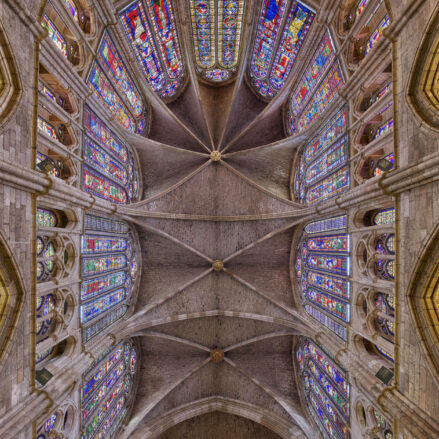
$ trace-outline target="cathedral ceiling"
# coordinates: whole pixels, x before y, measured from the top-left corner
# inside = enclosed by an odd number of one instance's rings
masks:
[[[283,106],[288,92],[300,69],[300,62],[309,58],[324,29],[319,23],[312,27],[284,88],[271,100],[259,99],[248,83],[247,70],[259,8],[248,6],[245,13],[241,59],[232,80],[222,86],[208,85],[197,73],[192,50],[188,50],[190,32],[188,19],[177,22],[182,29],[182,55],[187,67],[185,89],[170,103],[145,87],[151,106],[151,125],[148,139],[132,134],[129,142],[137,148],[143,177],[143,200],[135,204],[120,208],[136,226],[142,251],[142,276],[135,310],[124,331],[116,337],[132,335],[139,337],[142,355],[137,394],[132,416],[124,437],[158,437],[168,425],[214,411],[237,414],[267,426],[282,437],[314,437],[300,400],[292,354],[297,335],[310,333],[309,324],[295,300],[290,278],[290,255],[297,224],[302,222],[310,210],[290,200],[291,169],[297,146],[302,145],[305,135],[289,139],[284,135]],[[127,2],[118,2],[118,11],[126,7]]]

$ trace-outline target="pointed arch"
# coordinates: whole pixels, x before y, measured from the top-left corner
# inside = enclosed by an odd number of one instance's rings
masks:
[[[4,124],[10,117],[17,105],[22,93],[21,84],[16,63],[15,62],[11,47],[7,38],[6,34],[3,29],[2,23],[0,21],[0,126]]]
[[[8,246],[6,240],[0,230],[0,367],[1,367],[10,347],[10,343],[14,336],[20,311],[22,307],[24,294],[24,288],[20,274],[12,252]]]
[[[414,64],[411,74],[408,91],[408,98],[415,113],[424,121],[434,128],[439,129],[439,34],[437,31],[439,24],[439,7],[437,7],[428,26],[423,40],[419,48],[417,57]]]

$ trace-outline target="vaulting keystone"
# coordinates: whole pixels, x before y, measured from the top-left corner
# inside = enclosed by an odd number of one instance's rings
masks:
[[[222,271],[224,267],[223,262],[220,260],[215,260],[212,265],[213,270],[216,271]]]
[[[212,151],[210,155],[210,157],[212,161],[216,162],[221,160],[221,152],[219,151]]]
[[[215,349],[210,352],[210,354],[211,358],[214,363],[218,363],[224,360],[224,351],[220,349]]]

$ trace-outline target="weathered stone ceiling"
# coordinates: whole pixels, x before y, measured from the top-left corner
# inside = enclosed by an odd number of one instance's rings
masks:
[[[136,398],[132,416],[122,437],[141,438],[158,437],[175,424],[193,418],[162,437],[199,437],[185,435],[188,431],[203,432],[209,423],[202,415],[217,411],[217,422],[243,423],[240,428],[263,432],[263,427],[253,427],[252,421],[264,425],[281,437],[313,439],[317,437],[302,407],[296,382],[292,352],[297,335],[310,333],[310,326],[293,293],[290,276],[290,255],[294,232],[310,210],[290,201],[289,184],[294,153],[304,138],[284,138],[282,108],[288,90],[280,93],[270,104],[262,103],[248,88],[244,79],[249,42],[247,37],[236,81],[223,87],[210,87],[198,82],[189,50],[185,50],[189,81],[183,94],[173,104],[165,105],[155,94],[146,92],[152,107],[152,127],[148,140],[133,134],[130,139],[138,151],[144,182],[142,202],[121,209],[137,227],[142,251],[142,276],[135,310],[126,327],[117,337],[134,336],[141,340],[141,364]],[[312,48],[325,26],[317,23],[308,39],[300,62],[312,55]],[[217,363],[210,354],[216,348],[225,354]],[[223,261],[224,269],[217,271],[212,268],[215,260]],[[215,161],[211,151],[221,151],[221,160]],[[251,35],[254,21],[249,20],[246,35]],[[265,432],[258,436],[241,437],[277,437]],[[245,417],[248,421],[236,421],[235,416]]]

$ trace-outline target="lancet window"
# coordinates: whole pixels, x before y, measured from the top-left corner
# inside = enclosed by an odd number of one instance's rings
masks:
[[[309,314],[344,340],[347,340],[347,325],[350,320],[350,283],[348,279],[350,274],[350,238],[346,231],[346,215],[336,217],[312,222],[306,225],[296,251],[296,274],[298,287],[302,295],[302,299],[305,309]]]
[[[320,427],[330,439],[350,439],[349,426],[349,385],[345,373],[325,351],[310,340],[303,340],[299,346],[296,353],[299,367],[299,374],[303,383],[306,401],[310,411]]]
[[[269,99],[275,96],[284,85],[290,73],[315,16],[315,12],[303,3],[295,0],[290,1],[286,0],[275,1],[271,0],[263,0],[259,16],[258,27],[254,43],[252,48],[248,74],[253,88],[261,97]]]
[[[153,0],[139,0],[134,2],[121,12],[120,18],[133,51],[149,85],[162,99],[169,99],[177,96],[183,86],[185,71],[172,1],[168,0],[157,1]]]
[[[133,150],[115,135],[113,131],[108,128],[106,124],[93,113],[89,107],[85,105],[84,112],[84,126],[85,130],[83,155],[84,159],[83,174],[83,186],[85,190],[99,197],[116,204],[127,204],[137,200],[139,193],[139,175],[137,162]]]
[[[222,0],[218,2],[211,0],[189,0],[192,27],[195,58],[197,70],[203,79],[216,83],[220,83],[231,79],[237,69],[239,58],[245,0]]]
[[[313,124],[322,114],[335,97],[344,83],[343,75],[338,61],[335,57],[335,48],[329,32],[327,30],[307,67],[304,72],[299,83],[288,100],[287,123],[287,127],[290,134],[297,132],[301,132]]]
[[[88,83],[90,88],[94,95],[103,105],[118,121],[123,126],[129,131],[142,134],[145,130],[146,126],[146,110],[142,98],[135,85],[119,53],[107,32],[105,32],[99,45],[97,57],[93,64],[88,77]]]
[[[137,365],[137,351],[131,340],[120,344],[102,356],[83,376],[83,383],[81,393],[81,411],[82,439],[101,439],[114,436],[125,416],[132,401],[133,393],[133,381]]]
[[[293,195],[296,202],[310,204],[321,202],[345,191],[349,188],[349,180],[348,155],[349,149],[348,138],[346,134],[347,118],[347,108],[341,108],[308,143],[299,154],[295,168]]]
[[[85,214],[85,233],[82,237],[81,244],[81,272],[82,276],[80,317],[83,328],[83,338],[85,342],[124,316],[130,303],[132,291],[135,287],[137,272],[137,256],[133,240],[133,233],[126,222],[106,218],[93,215]]]

